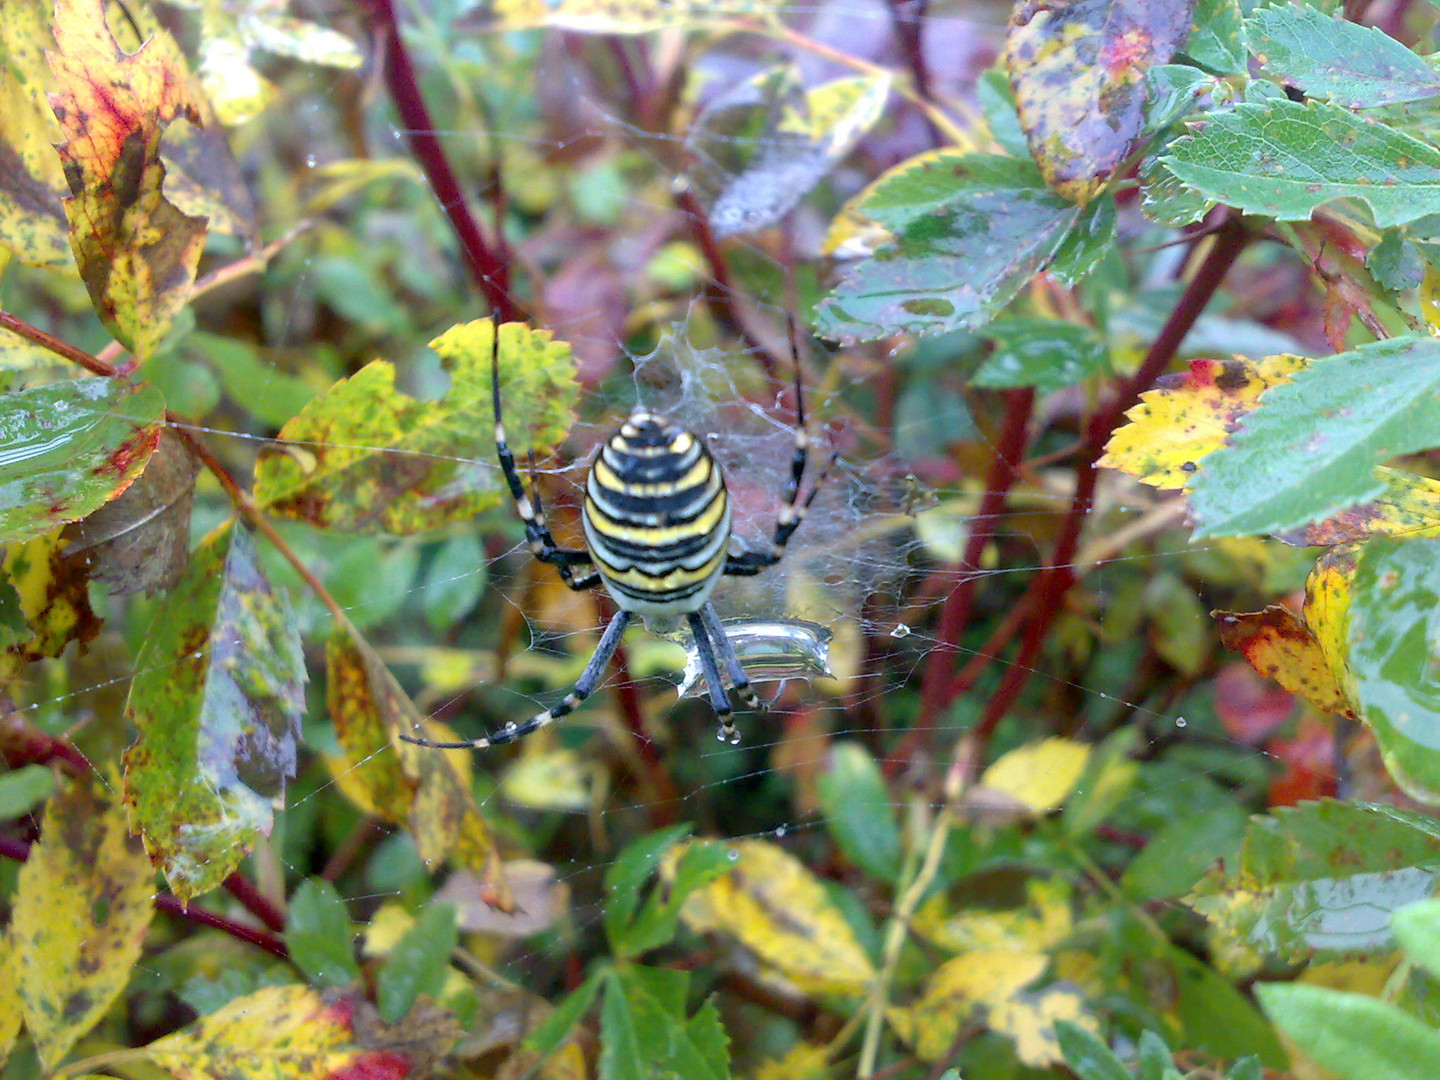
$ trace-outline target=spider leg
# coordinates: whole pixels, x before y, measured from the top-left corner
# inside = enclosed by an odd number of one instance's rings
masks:
[[[401,734],[400,739],[420,746],[443,749],[483,749],[515,741],[543,728],[569,714],[593,692],[618,646],[624,631],[632,617],[630,612],[621,610],[610,621],[595,652],[573,689],[555,706],[520,724],[508,723],[498,733],[473,740],[454,742],[438,742]]]
[[[591,564],[590,555],[584,550],[563,548],[557,545],[545,522],[542,506],[527,493],[507,441],[503,425],[498,364],[500,325],[498,312],[493,324],[492,343],[492,403],[495,419],[495,437],[498,459],[517,511],[524,524],[530,548],[535,558],[541,562],[556,566],[561,577],[570,588],[577,590],[591,587],[601,579],[594,573],[578,578],[571,572],[574,566]]]
[[[560,575],[565,584],[573,591],[586,591],[600,582],[601,578],[590,559],[587,552],[581,552],[586,558],[573,564],[561,563],[557,564]],[[533,453],[528,458],[529,473],[529,492],[533,507],[535,520],[545,537],[549,535],[546,523],[543,505],[536,479]],[[556,554],[571,555],[569,549],[551,548],[552,555],[549,560],[540,552],[535,552],[537,560],[543,562],[553,562]],[[579,576],[573,576],[572,565],[590,565],[589,572]]]
[[[734,745],[739,743],[740,735],[733,723],[730,702],[718,666],[713,646],[709,638],[704,621],[699,613],[691,612],[686,616],[695,640],[696,651],[707,686],[713,709],[720,726],[717,735],[720,740]]]
[[[701,609],[699,614],[704,622],[716,654],[728,673],[733,687],[746,707],[757,710],[761,708],[761,704],[750,683],[737,654],[712,604],[707,603]]]
[[[839,454],[833,453],[805,499],[796,503],[809,460],[809,438],[807,434],[800,361],[794,317],[786,316],[794,370],[794,388],[796,408],[795,444],[791,465],[769,551],[747,552],[740,555],[727,555],[723,573],[729,576],[753,576],[780,561],[787,543],[804,518]]]

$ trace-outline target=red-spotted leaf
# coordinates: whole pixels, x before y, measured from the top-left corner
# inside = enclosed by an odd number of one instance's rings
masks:
[[[145,1046],[147,1056],[179,1080],[219,1080],[242,1077],[251,1080],[396,1080],[426,1076],[462,1033],[450,1015],[428,1002],[422,1004],[397,1028],[380,1023],[372,1006],[356,995],[334,991],[323,993],[299,984],[266,988],[236,999],[187,1028]]]
[[[1167,63],[1184,43],[1190,30],[1192,3],[1185,0],[1072,0],[1062,3],[1020,3],[1008,31],[1005,61],[1031,152],[1049,184],[1067,198],[1084,203],[1094,196],[1131,152],[1143,126],[1147,71],[1153,66]]]
[[[20,610],[28,633],[10,646],[0,670],[7,676],[15,674],[29,661],[43,657],[59,657],[69,641],[89,642],[99,631],[102,623],[90,606],[87,579],[83,571],[68,560],[64,542],[58,532],[23,543],[6,546],[4,558],[5,575],[16,593]]]
[[[423,717],[372,649],[349,626],[340,626],[327,643],[327,705],[343,754],[330,762],[340,790],[367,812],[411,831],[423,861],[432,864],[449,857],[470,869],[492,873],[500,863],[492,837],[476,806],[470,788],[470,755],[468,751],[440,751],[401,741],[400,733],[450,741],[458,737],[437,721]]]
[[[131,55],[119,47],[106,22],[104,0],[59,0],[54,11],[55,50],[49,56],[57,88],[50,98],[63,135],[58,148],[71,194],[65,203],[74,253],[95,309],[112,333],[142,360],[150,356],[189,297],[204,242],[206,221],[183,213],[163,193],[165,169],[159,157],[165,128],[179,118],[199,123],[199,112],[190,95],[188,74],[174,63],[172,54],[148,44]]]
[[[134,824],[176,894],[186,899],[214,888],[235,869],[257,837],[268,834],[287,779],[293,775],[305,676],[298,631],[287,598],[271,589],[260,568],[252,538],[246,530],[225,525],[202,541],[182,579],[161,605],[137,660],[126,713],[141,733],[125,755],[125,789]]]
[[[450,390],[438,401],[420,401],[396,390],[394,365],[378,359],[313,401],[282,429],[279,442],[263,451],[256,473],[255,498],[267,510],[339,531],[409,534],[467,519],[509,497],[495,461],[494,421],[491,412],[491,321],[479,320],[453,327],[431,343],[451,372]],[[576,392],[569,346],[523,324],[505,324],[500,331],[501,394],[507,433],[516,455],[548,453],[569,431]]]
[[[164,411],[163,398],[153,387],[105,378],[84,378],[41,386],[0,397],[0,542],[15,543],[33,539],[88,515],[126,489],[143,470],[158,442]]]
[[[53,1067],[106,1012],[125,987],[137,960],[153,913],[154,873],[139,841],[129,835],[124,807],[109,795],[103,783],[94,778],[74,780],[48,802],[40,840],[20,872],[10,929],[15,976],[26,1025],[43,1062]]]

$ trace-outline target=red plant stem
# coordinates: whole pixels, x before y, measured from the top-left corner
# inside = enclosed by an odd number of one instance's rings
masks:
[[[382,37],[385,80],[412,152],[456,234],[472,278],[504,321],[523,320],[524,314],[511,296],[507,262],[499,258],[471,213],[464,192],[450,164],[418,86],[415,70],[400,33],[392,0],[368,0]]]
[[[930,653],[922,681],[921,700],[917,724],[906,741],[916,746],[934,727],[939,716],[954,698],[950,685],[959,639],[967,624],[981,577],[978,571],[983,552],[991,541],[1009,492],[1019,475],[1018,464],[1022,459],[1035,397],[1033,389],[1006,391],[1006,412],[985,481],[985,490],[973,520],[959,566],[960,577],[946,599],[937,630],[938,646]]]
[[[237,939],[257,946],[282,959],[288,959],[288,950],[282,940],[274,934],[238,923],[226,917],[187,903],[167,892],[158,892],[154,899],[155,906],[189,921],[218,929]],[[0,857],[23,863],[30,857],[31,845],[13,838],[0,836]]]
[[[708,222],[708,216],[689,190],[680,190],[676,195],[677,206],[690,223],[696,241],[705,257],[712,280],[705,290],[706,297],[722,321],[745,342],[762,368],[771,379],[778,378],[779,365],[765,344],[751,335],[734,300],[735,290],[728,266]]]
[[[280,934],[284,931],[286,922],[285,915],[247,879],[237,872],[228,876],[223,884],[227,892],[270,930]]]
[[[123,374],[114,367],[5,311],[0,310],[0,328],[9,330],[39,346],[83,367],[97,375],[112,377]]]
[[[1212,247],[1153,343],[1142,365],[1125,387],[1092,419],[1076,462],[1077,476],[1076,491],[1051,558],[1033,585],[1034,601],[1020,647],[971,734],[982,747],[1025,686],[1046,637],[1062,607],[1063,596],[1077,578],[1072,563],[1084,522],[1091,508],[1098,474],[1094,465],[1124,413],[1163,372],[1250,238],[1249,229],[1232,214],[1216,235]]]

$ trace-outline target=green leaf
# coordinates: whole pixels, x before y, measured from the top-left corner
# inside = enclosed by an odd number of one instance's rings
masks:
[[[139,739],[125,752],[125,792],[135,826],[176,894],[188,899],[217,886],[236,868],[258,836],[268,835],[288,777],[294,776],[305,672],[296,621],[285,594],[273,591],[263,574],[248,530],[227,524],[203,540],[180,581],[161,603],[139,654],[125,713],[139,729]]]
[[[819,775],[817,783],[820,805],[827,827],[845,856],[876,880],[893,884],[897,880],[903,854],[902,841],[892,798],[877,763],[871,754],[857,742],[847,741],[836,744],[831,750],[829,768]]]
[[[1384,948],[1389,940],[1389,912],[1405,904],[1429,896],[1440,870],[1440,825],[1431,819],[1387,807],[1327,800],[1302,804],[1251,818],[1239,858],[1212,869],[1183,902],[1209,919],[1217,947],[1275,956],[1290,964],[1316,955],[1340,955]]]
[[[1225,1080],[1263,1080],[1263,1068],[1257,1058],[1251,1057],[1245,1057],[1236,1062],[1226,1076]]]
[[[1440,605],[1435,586],[1440,580],[1440,540],[1429,538],[1397,539],[1377,536],[1361,546],[1348,616],[1348,666],[1362,717],[1375,733],[1386,767],[1411,797],[1431,804],[1440,802],[1440,643]]]
[[[1253,213],[1285,220],[1307,220],[1318,207],[1338,198],[1356,198],[1368,203],[1377,225],[1383,227],[1401,224],[1440,211],[1440,149],[1382,124],[1358,116],[1335,104],[1277,101],[1238,104],[1233,110],[1212,115],[1198,132],[1175,140],[1162,160],[1172,173],[1207,198]]]
[[[618,931],[614,936],[614,951],[619,958],[631,958],[670,942],[674,937],[684,904],[692,893],[730,871],[734,865],[722,845],[691,845],[685,850],[675,867],[673,878],[663,896],[659,892],[653,893],[645,907],[632,923]]]
[[[1051,275],[1064,287],[1071,288],[1086,278],[1114,246],[1117,234],[1118,218],[1117,204],[1112,196],[1106,195],[1090,201],[1079,218],[1067,232],[1048,270]]]
[[[1242,13],[1238,0],[1196,0],[1193,25],[1182,51],[1196,62],[1218,73],[1225,74],[1247,74],[1248,55],[1242,37]]]
[[[1146,1029],[1139,1039],[1138,1054],[1141,1080],[1162,1080],[1167,1069],[1173,1067],[1173,1059],[1171,1051],[1162,1038],[1155,1032]]]
[[[29,813],[46,800],[55,789],[55,772],[45,765],[33,764],[0,775],[0,821],[6,821]]]
[[[450,390],[438,401],[420,401],[396,390],[394,365],[378,359],[311,402],[282,430],[280,441],[264,450],[257,466],[255,498],[267,510],[332,530],[408,534],[469,518],[508,499],[508,493],[495,461],[494,419],[491,413],[491,321],[478,320],[453,327],[431,343],[451,373]],[[569,345],[553,341],[549,332],[514,323],[501,326],[500,357],[502,405],[510,447],[522,461],[528,452],[546,453],[564,437],[571,423],[577,391]]]
[[[1170,126],[1193,110],[1202,94],[1213,89],[1216,84],[1215,77],[1188,65],[1167,64],[1152,68],[1147,77],[1150,100],[1147,110],[1146,126],[1148,131],[1157,132]]]
[[[690,833],[693,825],[682,823],[646,835],[628,845],[612,862],[605,875],[606,902],[603,911],[607,933],[613,943],[632,920],[640,905],[644,883],[654,874],[667,851]]]
[[[1343,1080],[1428,1080],[1440,1074],[1440,1035],[1395,1006],[1368,997],[1311,985],[1270,983],[1257,986],[1255,991],[1266,1013],[1287,1036],[1316,1063]]]
[[[1020,124],[1013,91],[1003,67],[998,65],[985,71],[976,83],[977,102],[993,140],[1009,157],[1023,159],[1029,156],[1028,143]]]
[[[566,996],[565,1000],[538,1024],[525,1040],[524,1047],[544,1059],[550,1056],[589,1009],[601,987],[605,985],[609,967],[601,967],[592,971],[582,984]]]
[[[1206,813],[1176,817],[1159,829],[1125,870],[1121,883],[1126,892],[1140,900],[1154,900],[1178,896],[1190,890],[1216,860],[1229,864],[1239,852],[1249,816],[1235,803],[1226,801]]]
[[[982,336],[993,342],[995,347],[971,380],[974,385],[988,387],[1034,387],[1043,394],[1059,390],[1108,371],[1109,357],[1105,344],[1093,329],[1066,321],[1034,318],[1018,318],[993,322],[982,330]]]
[[[1366,266],[1383,288],[1396,292],[1417,287],[1423,279],[1424,267],[1421,257],[1414,244],[1407,240],[1400,230],[1391,229],[1385,231],[1379,242],[1367,255]]]
[[[285,941],[292,960],[306,975],[313,984],[319,986],[343,986],[360,979],[360,970],[355,958],[355,930],[342,899],[333,884],[321,878],[308,878],[300,884],[290,901],[285,930]]]
[[[1074,0],[1062,5],[1029,5],[1009,25],[1004,57],[1031,152],[1051,188],[1076,202],[1089,202],[1128,156],[1143,127],[1147,71],[1153,66],[1167,63],[1185,40],[1192,22],[1189,0]]]
[[[1391,929],[1396,939],[1410,958],[1434,976],[1440,976],[1440,899],[1430,898],[1406,905],[1395,911],[1391,918]]]
[[[122,492],[142,472],[158,442],[166,404],[153,387],[110,378],[84,378],[48,384],[0,397],[0,533],[0,543],[23,543],[51,532],[59,526],[83,518]]]
[[[258,347],[251,343],[198,330],[185,340],[183,351],[193,361],[201,358],[214,369],[228,394],[258,421],[279,428],[296,416],[316,395],[315,389],[300,378],[262,359]]]
[[[1131,1080],[1129,1072],[1119,1059],[1099,1037],[1088,1029],[1066,1020],[1056,1020],[1054,1029],[1066,1063],[1082,1080]]]
[[[689,973],[628,965],[610,970],[601,1015],[599,1074],[603,1080],[729,1080],[728,1039],[713,1001],[706,1001],[691,1018],[685,1016]]]
[[[822,336],[849,343],[905,332],[923,336],[982,325],[1015,296],[1034,274],[1048,266],[1083,213],[1080,208],[1049,191],[1033,165],[1009,158],[944,151],[924,156],[877,187],[856,210],[892,231],[895,241],[850,269],[838,286],[816,308],[816,328]]]
[[[446,541],[429,564],[422,587],[422,601],[426,620],[433,630],[439,632],[449,629],[462,619],[477,603],[487,580],[488,561],[479,537],[469,532]]]
[[[1400,336],[1310,363],[1285,384],[1269,388],[1226,445],[1205,458],[1192,485],[1192,506],[1198,522],[1195,538],[1273,533],[1301,526],[1380,495],[1384,487],[1373,470],[1394,456],[1433,447],[1440,441],[1440,340]]]
[[[444,986],[451,956],[459,941],[459,930],[453,905],[446,903],[429,903],[386,957],[376,977],[377,1004],[382,1019],[387,1023],[398,1023],[411,1009],[421,994],[438,999]]]
[[[1312,97],[1325,97],[1346,108],[1363,109],[1440,96],[1440,74],[1425,60],[1377,27],[1369,27],[1327,14],[1311,6],[1291,3],[1258,8],[1245,23],[1245,34],[1252,51],[1260,58],[1267,71]]]

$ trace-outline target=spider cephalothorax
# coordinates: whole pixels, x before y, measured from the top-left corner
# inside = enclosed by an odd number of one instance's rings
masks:
[[[603,583],[619,609],[574,688],[555,706],[519,724],[509,722],[496,734],[464,742],[444,743],[404,736],[408,741],[438,748],[484,748],[518,739],[568,714],[593,691],[630,621],[638,614],[652,629],[669,629],[683,618],[689,626],[723,740],[738,742],[725,681],[749,708],[760,704],[709,598],[721,576],[751,576],[777,563],[819,488],[818,480],[804,501],[796,501],[809,458],[797,359],[796,369],[797,439],[778,519],[767,550],[730,554],[731,508],[721,469],[700,437],[644,409],[636,409],[602,446],[587,476],[583,518],[587,549],[562,548],[554,542],[538,500],[527,494],[506,439],[502,419],[498,367],[500,327],[496,325],[492,350],[492,390],[498,459],[536,559],[555,566],[568,586],[578,591]]]

